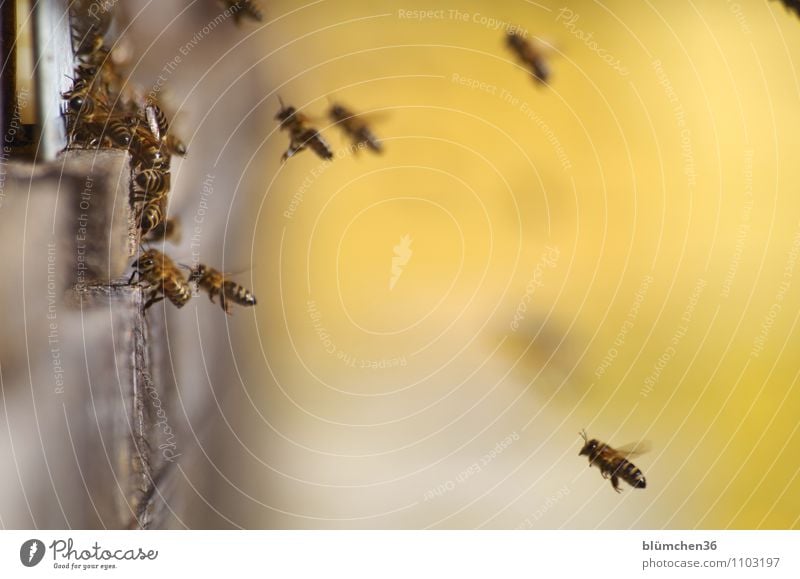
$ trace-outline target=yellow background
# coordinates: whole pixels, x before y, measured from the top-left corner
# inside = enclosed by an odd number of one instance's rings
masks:
[[[799,283],[791,269],[800,223],[798,146],[800,22],[777,3],[627,2],[568,2],[578,19],[574,24],[630,71],[626,76],[614,70],[557,18],[561,2],[458,2],[467,22],[452,17],[453,2],[370,2],[268,3],[266,27],[243,26],[243,42],[263,42],[265,58],[255,66],[271,85],[257,113],[266,133],[245,170],[245,180],[257,202],[242,235],[249,235],[259,337],[242,338],[246,407],[235,426],[244,473],[234,482],[243,500],[237,523],[286,527],[799,528],[797,311]],[[648,439],[653,449],[634,461],[646,474],[649,488],[616,494],[579,453],[579,429],[614,444]],[[274,121],[278,95],[309,115],[341,157],[325,165],[308,150],[280,165],[288,140]],[[503,31],[482,24],[476,14],[519,25],[547,46],[552,84],[540,87],[504,47]],[[383,156],[346,153],[348,141],[323,117],[330,98],[367,113],[386,150]],[[411,258],[390,290],[393,249],[405,234],[413,238]],[[534,275],[539,282],[516,331],[510,325]],[[757,357],[753,347],[773,303],[781,304]],[[642,389],[670,345],[675,350],[649,394]],[[399,10],[441,9],[443,17],[421,20],[401,17]],[[654,61],[659,61],[677,101],[660,84]],[[512,433],[519,438],[493,457],[487,453]],[[631,314],[637,290],[651,276],[637,313]],[[596,371],[613,347],[616,357],[601,376]],[[394,368],[362,368],[394,359],[406,362]],[[684,150],[675,108],[685,112]],[[680,321],[694,294],[697,300],[688,322]],[[548,247],[559,255],[554,263],[541,265]],[[460,78],[485,83],[484,89],[461,85]],[[621,343],[614,344],[627,318],[631,323]],[[693,184],[684,172],[688,162],[697,174]]]

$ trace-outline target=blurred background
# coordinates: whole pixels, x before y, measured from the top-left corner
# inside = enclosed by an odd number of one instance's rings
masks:
[[[171,210],[185,222],[183,243],[167,248],[177,260],[200,259],[231,273],[258,296],[258,305],[228,317],[201,295],[180,311],[167,307],[168,351],[180,400],[171,411],[184,417],[181,461],[167,526],[229,528],[800,528],[798,344],[800,213],[798,151],[800,19],[775,1],[699,3],[563,2],[404,2],[373,1],[262,2],[264,21],[213,22],[222,7],[213,1],[142,3],[119,0],[120,36],[133,47],[132,80],[148,88],[165,74],[177,131],[189,144],[189,155],[174,168]],[[647,477],[647,490],[624,489],[619,496],[579,452],[583,430],[613,445],[647,440],[652,450],[633,460]],[[280,98],[304,112],[332,146],[336,158],[326,163],[309,150],[281,163],[289,141],[274,119]],[[384,145],[383,154],[355,150],[326,114],[331,102],[340,102],[362,114]],[[540,84],[504,44],[508,29],[520,30],[541,52],[552,70],[548,84]],[[198,368],[207,362],[218,368],[208,376]],[[14,514],[6,510],[3,524],[14,527]]]

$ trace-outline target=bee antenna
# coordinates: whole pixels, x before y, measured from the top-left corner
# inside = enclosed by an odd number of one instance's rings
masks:
[[[285,104],[282,99],[280,95],[279,93],[277,96],[281,109],[286,109]]]
[[[182,263],[178,263],[177,265],[182,268],[192,271],[192,270],[195,269],[190,266]]]
[[[585,429],[582,429],[579,433],[579,434],[583,439],[586,442],[588,442],[588,437],[586,432]]]

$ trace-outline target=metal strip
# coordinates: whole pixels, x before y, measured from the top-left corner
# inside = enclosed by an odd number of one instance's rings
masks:
[[[65,124],[61,113],[63,100],[60,94],[70,89],[73,58],[71,46],[70,27],[67,4],[64,0],[34,0],[33,9],[34,71],[37,114],[37,122],[40,128],[39,144],[37,158],[43,161],[54,160],[67,144]]]

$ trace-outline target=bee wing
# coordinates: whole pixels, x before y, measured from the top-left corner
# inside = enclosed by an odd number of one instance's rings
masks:
[[[246,268],[234,270],[233,272],[220,272],[220,275],[226,280],[231,280],[235,276],[239,276],[249,272],[253,271],[253,267],[246,267]]]
[[[391,118],[391,112],[387,110],[375,110],[377,111],[359,112],[351,111],[351,114],[346,118],[355,118],[363,120],[366,123],[381,123]],[[330,107],[326,113],[327,117],[326,120],[331,120],[330,111]]]
[[[156,139],[160,141],[162,136],[159,128],[156,114],[156,110],[153,105],[149,105],[145,107],[145,113],[149,128],[152,134]]]
[[[615,450],[620,454],[627,458],[631,458],[642,455],[651,449],[651,444],[647,441],[641,441],[635,443],[627,444],[616,448]]]
[[[360,113],[354,116],[356,116],[370,123],[380,123],[385,121],[391,118],[391,113],[387,110],[379,110],[377,111],[372,111]]]
[[[534,37],[529,40],[542,56],[549,57],[556,55],[561,51],[561,47],[559,43],[550,37]]]

